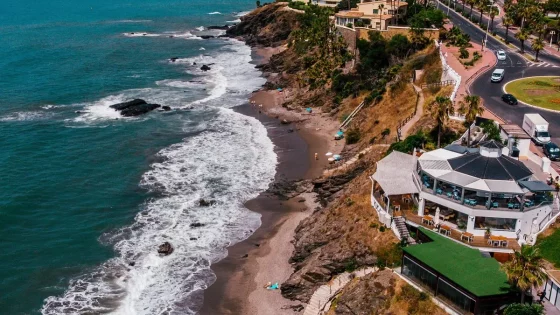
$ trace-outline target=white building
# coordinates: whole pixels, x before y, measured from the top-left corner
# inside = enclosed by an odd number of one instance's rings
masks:
[[[425,153],[418,157],[398,152],[393,152],[378,163],[377,171],[371,178],[373,183],[372,196],[372,204],[377,211],[382,222],[404,237],[403,221],[410,226],[423,226],[437,230],[443,234],[471,246],[480,247],[487,251],[511,251],[524,243],[534,244],[538,233],[542,231],[557,212],[553,212],[553,188],[533,177],[533,173],[521,162],[508,156],[502,155],[503,145],[494,141],[487,141],[476,149],[455,145]]]

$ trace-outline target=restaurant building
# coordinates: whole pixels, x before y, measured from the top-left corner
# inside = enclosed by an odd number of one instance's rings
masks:
[[[518,292],[509,285],[506,274],[500,270],[500,263],[491,257],[485,257],[476,249],[469,248],[429,230],[420,227],[417,231],[417,237],[421,244],[411,245],[403,248],[401,271],[402,275],[421,287],[459,314],[490,314],[510,303],[518,301]]]
[[[480,148],[468,148],[457,145],[424,153],[418,157],[398,152],[393,152],[378,163],[377,171],[372,177],[372,204],[384,224],[391,226],[397,235],[408,237],[403,227],[404,223],[413,227],[423,226],[471,246],[483,248],[487,251],[498,252],[511,252],[522,244],[534,244],[536,237],[558,213],[553,196],[553,188],[535,178],[532,173],[522,162],[502,154],[503,145],[494,141],[481,143]]]

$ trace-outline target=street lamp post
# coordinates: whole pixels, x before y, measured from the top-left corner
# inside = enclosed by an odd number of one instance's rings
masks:
[[[490,22],[490,18],[487,18],[488,22],[487,24],[487,28],[485,34],[485,38],[482,44],[482,48],[481,51],[484,51],[484,47],[485,47],[487,42],[489,29]],[[493,1],[490,5],[487,6],[491,7],[493,6]]]
[[[550,33],[551,37],[550,38],[550,42],[549,46],[551,49],[552,45],[553,35],[555,35],[555,31],[553,30],[551,30]]]

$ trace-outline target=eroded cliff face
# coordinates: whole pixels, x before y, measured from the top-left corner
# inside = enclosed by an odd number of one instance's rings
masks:
[[[283,44],[288,38],[292,30],[298,26],[298,17],[301,13],[289,8],[286,3],[271,3],[263,6],[242,17],[241,22],[227,30],[227,35],[234,37],[242,37],[250,46],[262,46],[275,47]]]
[[[296,230],[293,255],[290,259],[295,271],[281,287],[282,295],[287,298],[308,302],[314,291],[320,286],[328,282],[337,274],[363,266],[370,266],[375,265],[378,259],[378,254],[385,246],[395,244],[397,240],[390,230],[379,229],[379,224],[375,211],[371,206],[369,198],[371,186],[368,176],[374,172],[375,162],[386,151],[385,147],[375,148],[349,171],[324,179],[314,180],[314,191],[318,193],[321,202],[326,203],[326,207],[315,212],[309,217],[301,222]]]

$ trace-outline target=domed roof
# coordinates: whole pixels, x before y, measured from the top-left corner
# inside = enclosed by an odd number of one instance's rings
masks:
[[[479,153],[470,153],[454,158],[447,160],[453,170],[481,179],[498,180],[509,180],[518,181],[532,176],[532,172],[521,162],[510,157],[501,155],[501,151],[502,145],[495,141],[484,142]],[[500,154],[491,156],[486,154],[487,150],[494,151],[500,150]]]

